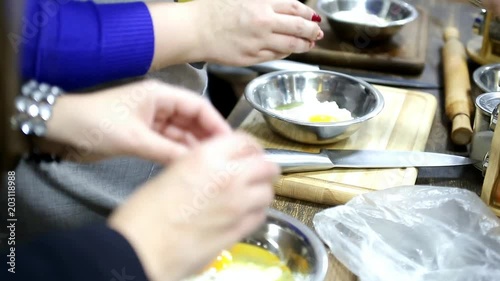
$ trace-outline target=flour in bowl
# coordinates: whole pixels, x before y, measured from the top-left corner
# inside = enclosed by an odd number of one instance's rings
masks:
[[[357,24],[361,24],[381,27],[386,26],[389,22],[385,19],[381,18],[376,15],[365,13],[357,13],[350,11],[341,11],[336,13],[335,13],[331,16],[335,19],[339,21],[347,22]]]

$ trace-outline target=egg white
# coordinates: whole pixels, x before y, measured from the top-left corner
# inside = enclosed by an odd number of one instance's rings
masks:
[[[335,101],[327,102],[320,102],[316,99],[314,100],[308,101],[298,106],[289,109],[277,110],[273,110],[273,113],[282,117],[294,120],[305,122],[310,122],[311,117],[321,115],[330,117],[337,122],[345,121],[353,119],[350,111],[344,108],[340,108]]]

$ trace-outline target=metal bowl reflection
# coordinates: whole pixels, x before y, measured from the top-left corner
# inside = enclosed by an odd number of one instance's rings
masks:
[[[405,2],[398,0],[318,0],[317,8],[321,14],[325,15],[332,29],[335,33],[339,37],[350,41],[367,43],[385,41],[391,38],[405,25],[415,20],[419,14],[417,10],[411,5]]]
[[[277,255],[287,266],[291,270],[295,280],[299,281],[323,281],[326,276],[328,265],[328,256],[324,244],[316,234],[308,227],[301,222],[294,218],[276,210],[269,209],[267,219],[263,226],[247,238],[242,241],[243,242],[259,246]]]
[[[473,74],[473,83],[474,81],[473,90],[473,99],[477,98],[480,95],[484,93],[496,92],[500,92],[500,64],[487,64],[489,65],[484,65],[476,69]]]

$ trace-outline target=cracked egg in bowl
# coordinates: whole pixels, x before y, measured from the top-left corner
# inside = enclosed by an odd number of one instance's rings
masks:
[[[184,281],[295,281],[325,281],[328,265],[328,256],[324,244],[313,230],[295,218],[273,209],[269,209],[266,220],[262,226],[253,233],[238,243],[229,248],[224,250],[200,273]]]
[[[245,89],[245,97],[252,106],[261,113],[266,123],[272,131],[286,138],[297,142],[309,144],[325,144],[337,142],[347,138],[359,129],[365,122],[378,115],[384,107],[384,100],[382,95],[377,89],[367,82],[349,75],[331,71],[318,70],[316,71],[282,71],[272,72],[258,77],[251,81]]]

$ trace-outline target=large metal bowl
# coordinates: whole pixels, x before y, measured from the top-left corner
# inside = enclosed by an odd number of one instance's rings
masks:
[[[383,96],[376,88],[364,81],[351,76],[335,72],[318,70],[319,71],[282,71],[272,72],[258,77],[250,82],[245,89],[245,97],[256,110],[260,111],[271,130],[293,141],[310,144],[320,144],[333,143],[347,138],[360,128],[363,123],[379,114],[383,108],[384,104]],[[307,102],[306,95],[315,95],[318,101],[335,101],[340,108],[345,108],[351,112],[353,119],[348,121],[316,123],[305,122],[283,117],[275,114],[273,109],[279,106],[299,102]]]
[[[376,42],[385,41],[391,38],[405,25],[415,20],[418,16],[418,11],[411,5],[405,2],[397,0],[318,0],[317,7],[318,11],[326,17],[332,29],[337,36],[343,39],[351,41],[356,44],[364,46],[372,42]]]
[[[273,209],[269,209],[267,219],[263,226],[242,242],[252,244],[261,247],[270,251],[277,255],[291,270],[295,280],[312,281],[323,281],[326,276],[328,265],[328,256],[324,244],[316,234],[308,227],[296,219],[292,217]]]

